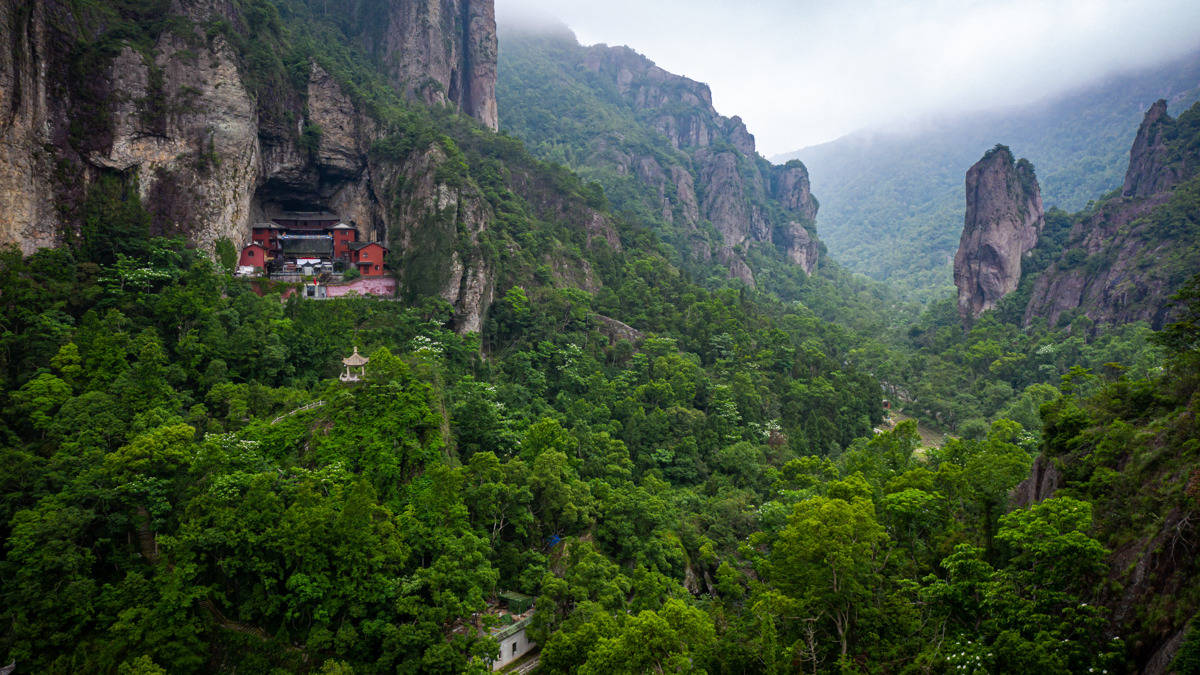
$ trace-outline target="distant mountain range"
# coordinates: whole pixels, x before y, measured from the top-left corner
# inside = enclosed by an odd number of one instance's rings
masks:
[[[822,202],[817,228],[832,257],[854,270],[889,283],[911,299],[928,300],[953,292],[951,264],[963,225],[963,175],[980,154],[1000,142],[1034,163],[1046,206],[1075,211],[1121,185],[1136,128],[1149,104],[1162,97],[1175,115],[1200,98],[1200,50],[1184,58],[1155,67],[1118,75],[1039,103],[1006,110],[948,116],[908,128],[861,131],[827,143],[770,158],[777,163],[799,158],[809,168],[813,192]]]

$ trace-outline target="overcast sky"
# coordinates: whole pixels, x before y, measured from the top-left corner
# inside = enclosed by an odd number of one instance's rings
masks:
[[[831,140],[854,130],[947,112],[1027,103],[1112,73],[1165,60],[1200,46],[1200,0],[495,0],[500,24],[556,17],[573,29],[582,43],[627,44],[665,69],[710,84],[718,113],[741,116],[757,140],[760,153],[768,156]]]

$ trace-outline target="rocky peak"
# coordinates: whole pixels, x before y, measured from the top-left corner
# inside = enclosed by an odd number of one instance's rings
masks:
[[[1009,148],[998,144],[968,171],[966,177],[966,208],[964,228],[954,262],[954,278],[958,291],[958,308],[963,321],[968,324],[982,312],[993,307],[1004,296],[1016,289],[1020,280],[1022,259],[1036,244],[1044,224],[1043,205],[1033,166],[1026,160],[1015,161]]]
[[[637,112],[653,115],[653,127],[679,149],[707,147],[719,139],[727,141],[741,151],[753,153],[754,141],[739,118],[726,119],[713,109],[711,91],[707,85],[663,70],[641,54],[625,46],[595,45],[586,49],[583,62],[585,68],[612,81],[618,91]]]
[[[498,128],[498,110],[495,93],[498,49],[493,0],[416,0],[390,3],[386,32],[383,37],[383,57],[394,85],[411,96],[429,104],[450,104],[494,130]]]
[[[806,167],[797,160],[793,160],[784,165],[773,167],[771,179],[771,196],[778,200],[783,207],[799,218],[811,221],[815,219],[818,206],[811,192],[811,187],[808,173]]]
[[[695,228],[700,217],[712,223],[723,238],[713,249],[699,252],[702,260],[714,256],[730,268],[730,275],[752,285],[754,276],[736,251],[748,242],[772,242],[781,248],[790,260],[812,273],[819,255],[818,243],[808,230],[818,211],[805,167],[798,161],[774,168],[757,156],[755,140],[739,116],[723,117],[713,108],[711,91],[707,85],[666,71],[628,47],[597,45],[584,49],[582,67],[609,80],[626,102],[647,125],[668,140],[673,148],[687,153],[695,180],[680,166],[672,165],[670,181],[656,157],[627,158],[640,180],[654,186],[662,197],[661,209],[667,222],[679,220]],[[787,213],[787,219],[776,222],[757,204],[768,199],[777,200]],[[673,191],[676,204],[666,197]]]
[[[756,152],[756,148],[754,136],[747,129],[740,116],[734,116],[727,121],[726,126],[726,134],[730,142],[738,151],[747,156],[753,156]]]
[[[1187,227],[1162,227],[1163,220],[1176,219],[1168,213],[1194,213],[1190,192],[1176,187],[1194,178],[1200,166],[1200,139],[1194,131],[1200,124],[1200,103],[1173,119],[1168,115],[1165,101],[1159,100],[1149,108],[1132,144],[1122,197],[1102,201],[1094,210],[1075,223],[1059,260],[1036,278],[1024,316],[1025,325],[1042,318],[1054,327],[1066,313],[1079,310],[1096,324],[1115,324],[1144,321],[1157,329],[1170,320],[1172,308],[1169,298],[1183,280],[1192,275],[1198,266],[1193,250],[1184,244],[1191,240]]]
[[[1130,151],[1130,161],[1124,181],[1122,194],[1127,197],[1140,198],[1171,189],[1182,180],[1181,168],[1171,163],[1167,138],[1175,127],[1175,120],[1168,115],[1166,101],[1160,98],[1147,110]]]

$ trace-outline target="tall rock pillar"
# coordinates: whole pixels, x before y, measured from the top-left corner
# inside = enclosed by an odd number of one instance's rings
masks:
[[[1033,166],[1026,160],[1015,161],[1007,146],[998,145],[968,170],[966,177],[966,210],[964,228],[954,262],[954,278],[958,291],[958,311],[967,326],[984,311],[995,306],[1000,299],[1017,288],[1020,281],[1022,259],[1036,244],[1044,224],[1043,205]]]

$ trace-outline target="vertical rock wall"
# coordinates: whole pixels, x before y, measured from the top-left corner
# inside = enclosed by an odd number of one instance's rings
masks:
[[[49,67],[44,51],[49,43],[48,35],[55,31],[52,22],[48,22],[46,3],[21,0],[0,0],[0,68],[0,243],[16,243],[24,253],[57,244],[60,238],[53,186],[48,179],[54,168],[54,155],[44,149],[53,140],[56,112],[47,74]]]
[[[492,0],[412,0],[392,3],[384,45],[384,59],[393,83],[398,89],[429,104],[450,104],[493,129],[498,129],[498,114],[495,93],[497,46],[494,7]]]

